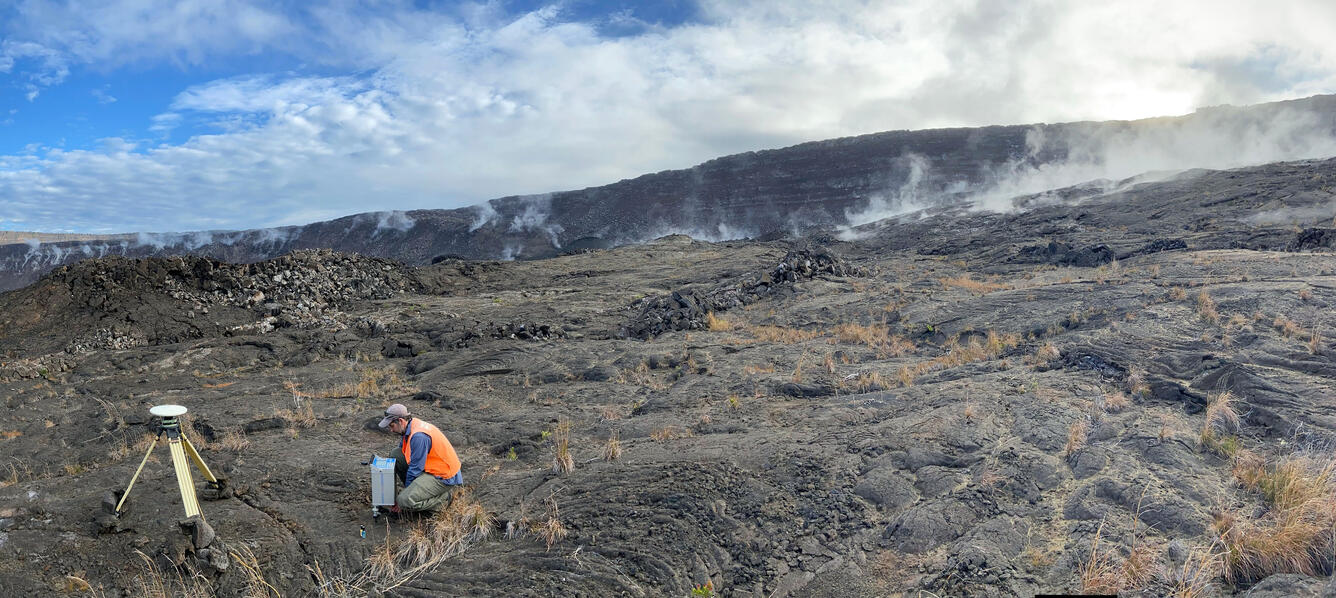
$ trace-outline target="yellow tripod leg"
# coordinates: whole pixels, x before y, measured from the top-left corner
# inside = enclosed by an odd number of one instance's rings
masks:
[[[202,459],[193,445],[183,433],[180,438],[184,445],[186,453],[200,470],[207,481],[216,483],[219,481]]]
[[[186,519],[195,516],[202,516],[184,448],[179,439],[173,438],[168,441],[172,459],[185,510]]]
[[[157,443],[159,437],[155,437],[146,452],[146,453],[129,483],[116,506],[116,514],[119,514],[125,502],[128,498],[133,487]]]

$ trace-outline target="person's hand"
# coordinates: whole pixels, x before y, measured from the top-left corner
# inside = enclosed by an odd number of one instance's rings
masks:
[[[399,505],[395,504],[390,507],[389,511],[392,513],[397,515],[400,514],[401,510]]]

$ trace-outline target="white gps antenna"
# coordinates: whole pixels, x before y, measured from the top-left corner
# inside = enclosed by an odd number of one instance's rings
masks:
[[[188,409],[184,406],[167,404],[169,405],[160,405],[150,408],[150,414],[159,418],[173,418],[178,417],[187,413]]]
[[[187,413],[189,409],[180,405],[168,404],[151,407],[149,413],[157,419],[157,434],[148,449],[144,457],[116,506],[113,514],[119,516],[132,489],[158,442],[165,434],[171,454],[173,465],[185,510],[186,518],[202,515],[186,456],[199,468],[206,480],[209,488],[220,491],[225,487],[225,481],[215,476],[201,458],[197,450],[181,430],[179,417]]]

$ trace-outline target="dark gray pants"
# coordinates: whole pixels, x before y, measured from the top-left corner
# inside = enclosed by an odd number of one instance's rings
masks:
[[[415,479],[412,484],[406,485],[396,498],[396,502],[402,511],[435,511],[450,501],[454,486],[447,485],[432,475],[424,472]],[[397,451],[395,456],[396,460],[395,472],[401,486],[404,486],[408,464],[401,451]]]

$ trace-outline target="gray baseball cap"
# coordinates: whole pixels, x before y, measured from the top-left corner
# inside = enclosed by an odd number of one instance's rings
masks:
[[[402,404],[397,403],[392,405],[385,410],[385,417],[379,422],[379,427],[383,429],[387,428],[392,421],[397,418],[405,418],[409,417],[409,413],[406,407]]]

